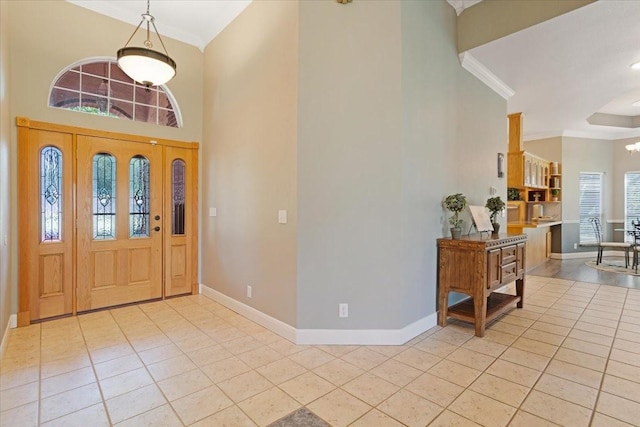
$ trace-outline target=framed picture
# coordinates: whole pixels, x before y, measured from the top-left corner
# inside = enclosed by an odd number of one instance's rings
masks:
[[[470,210],[474,224],[478,232],[492,232],[493,229],[488,212],[484,206],[479,206],[469,205]]]

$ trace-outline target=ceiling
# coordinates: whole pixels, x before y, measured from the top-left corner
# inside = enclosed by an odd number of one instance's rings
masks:
[[[466,52],[480,63],[482,68],[491,75],[491,80],[500,84],[507,99],[508,113],[522,112],[524,116],[524,139],[528,140],[561,135],[611,139],[640,136],[640,108],[630,105],[640,99],[640,70],[632,70],[629,65],[640,60],[640,1],[616,0],[601,0],[568,13]],[[252,0],[163,0],[151,2],[150,9],[161,35],[179,40],[202,49],[249,4]],[[134,25],[138,25],[146,7],[146,0],[66,0],[72,3]],[[481,0],[448,0],[459,15],[465,7],[471,7]]]
[[[631,104],[640,99],[640,70],[632,70],[629,65],[640,60],[640,1],[601,0],[550,20],[471,50],[471,55],[514,92],[508,100],[508,113],[522,112],[524,116],[524,139],[528,140],[561,135],[607,139],[616,139],[640,136],[640,107]]]
[[[250,4],[252,0],[155,0],[150,2],[150,13],[155,19],[155,23],[160,35],[169,37],[197,47],[201,50]],[[147,0],[66,0],[71,3],[136,26],[141,22],[141,14],[146,12],[147,6]]]

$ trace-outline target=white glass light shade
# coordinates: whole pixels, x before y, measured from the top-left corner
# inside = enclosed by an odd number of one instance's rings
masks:
[[[130,77],[134,80],[142,84],[150,86],[156,86],[166,83],[174,77],[176,73],[176,63],[168,56],[164,54],[150,49],[138,47],[126,47],[118,50],[117,55],[118,66]]]
[[[634,152],[640,152],[640,142],[635,142],[637,143],[626,145],[625,147],[627,150],[633,153]]]

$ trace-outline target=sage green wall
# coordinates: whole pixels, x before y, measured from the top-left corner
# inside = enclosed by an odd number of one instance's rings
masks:
[[[602,202],[603,216],[603,227],[606,237],[612,238],[611,227],[606,222],[613,219],[613,207],[614,203],[612,174],[614,169],[612,145],[612,141],[597,139],[570,137],[562,137],[562,213],[563,217],[562,232],[562,253],[594,251],[590,248],[580,248],[574,249],[574,244],[579,243],[579,176],[581,172],[596,172],[603,173],[603,198]]]
[[[455,45],[456,15],[446,2],[402,1],[355,2],[345,6],[328,1],[300,3],[300,83],[298,141],[299,228],[298,233],[298,329],[399,329],[436,311],[436,238],[448,233],[447,215],[440,206],[444,195],[463,191],[472,203],[484,205],[491,185],[497,187],[500,195],[506,199],[506,180],[496,178],[496,153],[507,151],[506,102],[459,66]],[[338,318],[338,303],[349,303],[349,318]]]
[[[8,324],[10,315],[17,312],[17,306],[12,311],[15,291],[11,284],[11,276],[12,266],[9,248],[10,219],[10,199],[12,168],[9,162],[10,158],[11,118],[9,111],[9,94],[10,87],[9,64],[9,12],[8,2],[0,0],[0,341],[2,339]]]
[[[2,133],[3,145],[9,129],[12,137],[8,148],[10,169],[2,168],[1,174],[10,173],[9,230],[11,276],[8,294],[11,300],[11,313],[17,313],[17,244],[18,240],[17,221],[17,150],[15,118],[20,116],[35,120],[109,131],[188,141],[200,141],[202,136],[202,104],[203,58],[201,52],[195,47],[164,37],[163,40],[170,54],[178,64],[178,75],[166,85],[176,99],[182,113],[184,126],[178,129],[57,109],[48,107],[48,96],[51,85],[59,72],[74,62],[88,58],[115,58],[115,53],[128,39],[135,27],[85,9],[62,0],[42,1],[23,0],[19,1],[2,1],[2,34],[9,30],[10,49],[3,49],[3,62],[8,56],[9,88],[10,97],[3,97],[3,112]],[[2,85],[6,84],[3,73]],[[9,115],[9,126],[5,121]]]
[[[298,141],[299,228],[298,233],[298,329],[316,329],[397,328],[404,325],[398,313],[406,297],[402,274],[402,160],[402,50],[401,1],[356,2],[345,5],[330,1],[300,2],[300,79]],[[338,318],[338,303],[349,303],[349,318]]]
[[[296,154],[298,31],[298,1],[254,1],[219,35],[205,48],[204,141],[201,151],[203,166],[202,193],[203,215],[202,220],[201,283],[290,325],[296,325],[296,241],[297,225]],[[278,224],[278,210],[287,210],[288,220],[286,224]],[[208,217],[209,207],[217,208],[217,217]],[[252,286],[252,299],[247,298],[246,286]]]

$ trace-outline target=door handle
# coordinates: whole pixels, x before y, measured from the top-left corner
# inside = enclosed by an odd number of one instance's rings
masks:
[[[154,231],[158,232],[159,230],[160,232],[160,226],[156,226],[155,228],[154,226]]]

